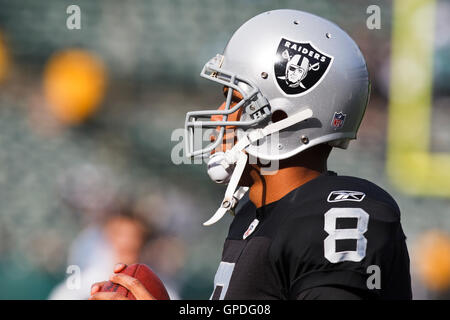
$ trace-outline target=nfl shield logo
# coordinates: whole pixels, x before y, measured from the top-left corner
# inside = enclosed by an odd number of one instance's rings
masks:
[[[335,112],[331,123],[332,127],[333,127],[336,129],[341,128],[344,124],[346,116],[346,114],[344,114],[341,112]]]

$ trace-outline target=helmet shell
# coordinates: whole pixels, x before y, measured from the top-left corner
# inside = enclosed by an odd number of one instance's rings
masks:
[[[320,143],[328,143],[333,146],[345,148],[349,140],[355,138],[368,101],[370,84],[365,60],[359,48],[346,32],[330,21],[309,13],[295,10],[275,10],[259,14],[245,23],[233,34],[224,51],[223,68],[252,81],[270,104],[272,115],[277,111],[289,116],[307,108],[313,111],[312,117],[279,133],[262,139],[246,148],[249,154],[260,159],[277,160],[289,158],[302,151]],[[244,111],[241,120],[248,120],[250,115]],[[243,134],[245,129],[239,128],[238,138]]]

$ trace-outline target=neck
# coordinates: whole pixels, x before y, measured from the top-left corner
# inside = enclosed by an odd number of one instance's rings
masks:
[[[301,166],[292,166],[278,169],[277,173],[273,175],[262,175],[259,168],[251,171],[250,174],[253,180],[253,183],[250,188],[249,193],[249,198],[258,209],[263,206],[279,200],[293,190],[297,188],[320,175],[327,168],[313,169]]]

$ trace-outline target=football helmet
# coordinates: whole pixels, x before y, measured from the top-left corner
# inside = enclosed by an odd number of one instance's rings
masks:
[[[206,63],[201,72],[201,76],[228,88],[225,108],[221,110],[207,110],[187,112],[185,126],[185,152],[188,157],[210,156],[208,172],[214,181],[228,184],[227,192],[220,208],[206,224],[213,224],[227,211],[232,209],[245,191],[241,189],[235,192],[249,156],[256,159],[269,161],[286,159],[318,144],[327,143],[334,147],[347,148],[349,140],[355,139],[369,99],[370,84],[365,60],[359,48],[346,32],[330,21],[306,12],[285,9],[265,12],[256,16],[245,23],[233,34],[223,52]],[[237,142],[229,151],[210,154],[221,143],[228,125],[236,129]],[[204,129],[215,130],[217,137],[205,146],[201,139],[205,137]],[[236,121],[228,121],[229,115],[242,110],[240,118]],[[242,98],[238,103],[232,103],[233,92],[238,92]],[[221,116],[221,121],[211,121],[213,117]]]

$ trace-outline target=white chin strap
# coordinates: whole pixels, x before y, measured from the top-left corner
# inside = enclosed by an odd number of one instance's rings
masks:
[[[238,184],[240,180],[247,163],[248,156],[244,151],[249,145],[267,136],[310,118],[313,114],[312,110],[308,108],[284,119],[274,123],[272,123],[263,128],[253,130],[242,137],[232,149],[228,150],[224,153],[219,153],[215,154],[210,158],[214,160],[214,165],[221,165],[225,171],[229,171],[231,166],[235,166],[228,184],[225,195],[220,207],[210,219],[202,224],[205,226],[209,226],[217,222],[224,216],[226,212],[231,211],[235,208],[238,202],[245,194],[248,191],[249,187],[242,187],[238,188]]]

